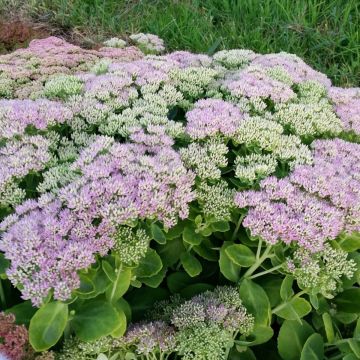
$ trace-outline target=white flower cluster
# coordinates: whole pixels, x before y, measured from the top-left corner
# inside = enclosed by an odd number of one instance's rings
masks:
[[[155,35],[151,34],[137,33],[139,34],[134,34],[130,36],[130,38],[143,52],[148,53],[157,54],[163,52],[165,49],[163,40],[159,37]]]
[[[144,257],[149,247],[150,237],[146,233],[146,231],[140,228],[136,229],[126,226],[122,226],[118,228],[118,229],[114,237],[115,242],[114,249],[120,258],[121,262],[127,265],[132,266],[138,264],[140,260]]]
[[[234,198],[235,190],[229,188],[229,187],[225,181],[220,181],[214,185],[210,185],[203,181],[199,186],[196,193],[199,204],[206,219],[210,221],[216,221],[229,220],[231,216],[231,211],[235,206],[234,202]]]
[[[104,45],[108,47],[120,48],[124,48],[126,45],[126,41],[123,40],[119,38],[115,37],[113,37],[103,42]]]
[[[62,163],[51,168],[43,173],[43,179],[41,183],[37,187],[37,192],[42,193],[51,192],[56,194],[60,188],[68,184],[79,176],[76,172],[71,169],[68,163]]]
[[[228,162],[227,157],[228,149],[225,144],[215,139],[212,139],[203,143],[192,143],[186,148],[180,149],[180,154],[183,161],[186,166],[194,171],[199,178],[203,179],[216,180],[221,178],[221,169],[227,166]]]
[[[218,74],[216,70],[208,68],[202,67],[190,67],[183,69],[175,69],[170,72],[170,77],[174,84],[183,94],[188,96],[192,98],[198,97],[205,93],[206,90],[209,86],[215,79]]]
[[[277,105],[274,119],[284,126],[287,129],[291,132],[299,136],[308,137],[313,137],[327,135],[333,136],[338,134],[344,129],[341,120],[335,115],[330,106],[324,106],[323,104],[315,103],[311,103],[309,104],[297,104]]]
[[[304,82],[297,85],[297,90],[298,96],[300,103],[304,104],[311,103],[324,103],[324,105],[329,103],[328,99],[326,98],[327,94],[327,90],[324,85],[316,81],[312,80],[309,80]]]
[[[73,75],[67,75],[63,74],[61,75],[57,75],[47,81],[45,85],[44,91],[46,96],[50,98],[62,98],[64,99],[71,95],[80,94],[83,88],[83,82],[77,77]]]
[[[292,256],[292,258],[288,260],[287,267],[290,272],[296,279],[300,287],[304,289],[310,289],[314,292],[320,293],[328,298],[332,298],[337,291],[341,290],[341,277],[351,278],[358,267],[353,259],[348,259],[348,254],[344,251],[332,248],[330,244],[326,243],[324,246],[323,250],[317,253],[311,253],[307,250],[303,248],[297,249]]]
[[[12,181],[10,181],[0,186],[0,193],[1,205],[4,206],[10,206],[20,204],[24,199],[26,195],[26,192],[18,186],[16,182]]]
[[[250,63],[250,61],[254,59],[256,55],[253,51],[245,49],[234,49],[230,50],[224,50],[216,52],[213,57],[215,64],[219,64],[223,66],[228,69],[237,69],[241,68]]]
[[[275,172],[277,166],[277,162],[272,154],[258,154],[254,153],[249,155],[243,156],[238,156],[235,161],[236,168],[235,171],[235,176],[245,183],[251,184],[258,180],[262,179],[266,177]]]

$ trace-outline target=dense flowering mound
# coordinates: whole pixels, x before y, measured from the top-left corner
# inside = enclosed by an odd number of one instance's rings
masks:
[[[30,320],[30,342],[36,351],[46,350],[59,342],[65,333],[65,346],[58,356],[62,359],[96,359],[99,354],[129,359],[234,359],[242,353],[251,360],[258,351],[249,347],[262,344],[260,353],[277,338],[279,355],[284,359],[309,359],[308,354],[315,352],[318,359],[346,356],[358,356],[359,325],[355,323],[360,313],[359,265],[360,229],[360,90],[333,87],[327,77],[311,68],[295,55],[284,53],[263,55],[241,49],[219,51],[212,56],[181,51],[165,54],[164,42],[153,34],[136,34],[129,37],[130,45],[122,39],[111,38],[99,50],[85,50],[54,37],[31,42],[28,48],[0,57],[0,232],[0,275],[17,287],[24,302],[11,309],[20,319]]]

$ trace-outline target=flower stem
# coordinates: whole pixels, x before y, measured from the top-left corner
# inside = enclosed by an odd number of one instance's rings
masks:
[[[259,260],[261,252],[262,245],[262,241],[263,242],[261,238],[260,237],[258,244],[256,255],[256,259]]]
[[[245,273],[243,277],[245,277],[249,278],[261,265],[267,258],[272,257],[269,255],[272,248],[272,247],[270,244],[265,250],[264,252],[256,261]]]
[[[249,279],[252,279],[265,275],[283,267],[283,264],[281,264],[264,271],[263,271],[254,275],[250,276]]]
[[[232,235],[231,240],[232,241],[234,241],[235,240],[240,227],[243,220],[245,216],[245,214],[244,214],[240,215],[240,216],[236,225],[236,227]]]
[[[304,290],[303,290],[293,296],[290,300],[287,300],[287,301],[280,304],[276,307],[273,309],[272,310],[272,314],[273,314],[278,311],[285,307],[290,301],[301,296],[307,292]]]

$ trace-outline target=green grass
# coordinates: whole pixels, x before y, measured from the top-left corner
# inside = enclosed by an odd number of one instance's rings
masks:
[[[336,84],[346,86],[360,86],[360,0],[180,0],[145,0],[141,1],[111,0],[30,0],[25,2],[31,5],[29,11],[41,21],[50,21],[53,25],[82,33],[97,40],[114,35],[122,35],[140,31],[154,33],[162,37],[170,50],[184,49],[196,52],[211,52],[222,49],[247,48],[262,53],[285,51],[297,54],[315,68],[329,75]]]

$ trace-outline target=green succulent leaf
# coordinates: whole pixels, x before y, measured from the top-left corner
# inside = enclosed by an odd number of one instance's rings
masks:
[[[161,270],[163,266],[162,262],[160,257],[155,250],[151,249],[149,249],[146,254],[146,255],[141,261],[138,267],[136,268],[134,272],[136,276],[140,278],[151,277],[159,273]]]
[[[161,244],[165,244],[166,242],[166,237],[164,233],[159,226],[154,223],[152,223],[150,227],[151,234],[153,239],[158,243]]]
[[[27,300],[12,307],[6,310],[5,309],[5,313],[11,313],[15,315],[17,324],[24,324],[25,326],[29,326],[31,318],[33,317],[37,310],[33,305],[32,305],[30,300]]]
[[[196,257],[191,254],[187,252],[185,252],[180,256],[181,263],[185,271],[187,272],[189,276],[194,277],[200,274],[202,270],[202,266],[200,262]]]
[[[178,271],[180,272],[175,272],[169,275],[166,280],[168,288],[172,294],[178,293],[183,289],[192,284],[196,283],[196,279],[194,279],[187,274],[187,273],[183,271]]]
[[[115,270],[111,264],[107,261],[103,260],[102,263],[102,268],[105,273],[111,282],[115,282],[116,280],[116,275]]]
[[[132,273],[131,274],[131,269],[127,268],[123,269],[119,268],[121,269],[116,269],[116,271],[114,271],[115,277],[115,278],[112,284],[107,288],[106,293],[106,297],[109,302],[113,302],[118,300],[119,299],[125,294],[128,289],[130,285]]]
[[[195,232],[195,230],[191,225],[190,227],[189,225],[185,227],[183,233],[183,241],[191,245],[200,245],[202,241],[203,237],[199,234]]]
[[[223,276],[227,279],[231,281],[235,282],[239,281],[240,277],[241,266],[235,264],[226,253],[226,249],[234,243],[228,241],[223,243],[223,245],[220,250],[219,264],[220,270]]]
[[[343,234],[339,237],[338,244],[340,245],[341,249],[347,252],[353,252],[359,249],[360,249],[360,233],[358,232],[354,232],[350,234]]]
[[[285,301],[286,300],[290,298],[294,293],[292,287],[294,279],[291,275],[286,275],[281,285],[280,292],[281,299]]]
[[[233,263],[236,265],[244,267],[249,267],[254,264],[256,260],[255,255],[250,248],[244,245],[240,244],[234,244],[229,246],[224,250]]]
[[[68,321],[68,306],[62,302],[54,301],[55,302],[50,302],[44,305],[35,313],[30,322],[29,331],[29,342],[36,351],[44,351],[55,345],[61,337],[64,331]]]
[[[88,301],[83,304],[77,309],[73,318],[71,321],[71,325],[79,339],[83,341],[93,341],[101,337],[109,335],[118,329],[119,325],[124,319],[119,313],[119,310],[113,307],[109,302],[102,300],[96,300],[98,299]]]
[[[334,329],[333,326],[332,319],[329,313],[328,314],[327,312],[322,315],[323,323],[324,323],[325,331],[327,339],[328,342],[331,343],[334,341],[335,337]]]
[[[254,315],[256,325],[262,325],[269,326],[271,317],[271,312],[270,303],[266,293],[261,286],[252,281],[253,280],[245,279],[240,283],[240,296],[242,300],[244,305],[250,313]]]
[[[242,340],[236,341],[236,344],[243,346],[250,346],[262,344],[267,342],[273,337],[274,333],[273,329],[269,326],[260,325],[256,325],[251,334],[245,339],[247,340]]]
[[[324,343],[323,339],[321,335],[317,333],[313,333],[315,334],[310,335],[308,339],[306,341],[302,350],[300,360],[323,360],[324,356]]]
[[[226,232],[230,230],[230,226],[229,222],[225,221],[219,221],[217,222],[211,223],[211,227],[214,232]]]
[[[274,313],[278,316],[287,320],[296,320],[300,321],[300,319],[310,313],[312,308],[309,302],[306,300],[302,298],[294,298],[289,301],[279,306],[279,309],[274,311]]]
[[[171,266],[175,264],[179,261],[181,253],[185,251],[186,251],[183,242],[181,238],[176,238],[166,242],[166,244],[162,245],[158,245],[156,248],[157,252],[160,256],[162,260],[163,265],[166,266]]]
[[[160,272],[150,277],[140,278],[137,279],[146,285],[153,288],[157,288],[165,278],[167,272],[167,268],[163,267]]]
[[[0,253],[0,277],[5,277],[5,273],[8,268],[10,265],[10,261],[6,259],[3,253]]]
[[[360,288],[350,288],[341,293],[334,298],[334,301],[337,307],[337,310],[346,313],[360,313]]]
[[[299,360],[303,349],[303,347],[306,341],[314,332],[312,328],[306,321],[302,320],[300,322],[293,320],[285,320],[282,325],[278,337],[278,350],[280,355],[283,360]]]
[[[120,320],[117,327],[111,334],[111,336],[115,338],[123,336],[125,334],[127,326],[127,318],[125,314],[121,309],[119,306],[115,306],[115,308],[117,312],[120,319]]]

